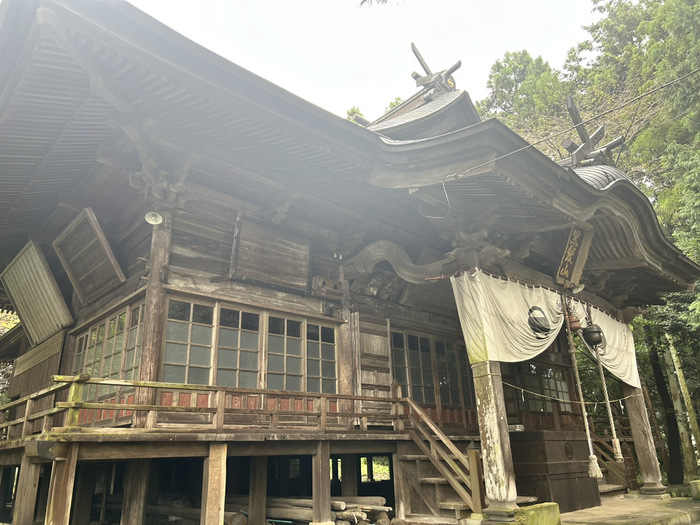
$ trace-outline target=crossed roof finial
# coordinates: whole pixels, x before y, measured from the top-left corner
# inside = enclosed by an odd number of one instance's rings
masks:
[[[611,150],[623,144],[625,140],[623,136],[618,137],[612,141],[603,145],[599,149],[594,149],[600,141],[605,136],[605,129],[603,125],[596,129],[593,134],[589,135],[580,116],[577,108],[573,100],[572,96],[568,95],[566,99],[567,110],[574,124],[582,143],[580,145],[568,138],[562,141],[562,146],[571,154],[570,161],[572,167],[603,164],[614,165],[612,159]]]
[[[426,75],[422,75],[417,72],[413,72],[411,76],[414,78],[418,87],[423,87],[426,89],[433,89],[433,92],[437,91],[440,92],[455,91],[456,85],[452,73],[461,67],[461,60],[448,69],[435,73],[433,73],[420,53],[414,43],[411,43],[411,47],[414,54],[418,60]]]

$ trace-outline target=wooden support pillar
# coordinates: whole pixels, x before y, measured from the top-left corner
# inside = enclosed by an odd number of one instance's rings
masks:
[[[160,211],[163,219],[161,223],[153,226],[149,264],[149,271],[145,297],[143,337],[139,377],[143,381],[156,381],[160,378],[163,348],[164,344],[163,335],[163,325],[166,317],[167,299],[163,284],[167,283],[169,258],[171,244],[172,214],[168,211]],[[151,405],[156,404],[156,390],[151,388],[139,388],[137,392],[137,399],[139,404]],[[152,420],[147,412],[137,411],[134,416],[134,426],[144,427],[152,425]]]
[[[341,495],[351,497],[358,495],[358,473],[359,469],[358,458],[357,454],[347,454],[341,456]]]
[[[249,504],[249,512],[248,525],[266,525],[267,487],[267,456],[251,456],[250,473]]]
[[[93,463],[84,463],[79,466],[77,470],[75,497],[73,515],[71,525],[89,525],[92,503],[97,477],[97,466]]]
[[[312,459],[312,486],[313,508],[312,516],[314,524],[333,524],[331,513],[330,461],[330,443],[327,441],[319,441],[316,448],[316,452]]]
[[[504,399],[500,363],[491,361],[472,364],[478,420],[480,433],[486,491],[486,495],[491,502],[485,512],[488,516],[500,520],[512,521],[517,508],[516,499],[517,495],[505,403]]]
[[[122,505],[121,519],[120,525],[144,525],[146,514],[146,505],[148,493],[150,468],[151,460],[137,459],[139,460],[129,460],[126,465],[126,470],[124,480],[124,495]]]
[[[37,501],[35,509],[35,515],[36,521],[44,522],[46,516],[48,505],[52,465],[48,463],[41,464]]]
[[[654,495],[665,494],[669,491],[661,482],[662,476],[655,449],[651,427],[644,402],[642,390],[623,383],[623,395],[627,397],[625,402],[630,421],[630,425],[640,471],[643,482],[640,492],[646,495]]]
[[[27,456],[23,456],[19,471],[19,477],[14,501],[12,525],[32,525],[33,521],[40,473],[40,464],[35,464],[30,462]]]
[[[209,455],[204,461],[201,515],[201,523],[211,523],[220,524],[224,522],[224,514],[226,483],[227,443],[211,443],[209,449]]]
[[[54,460],[51,475],[48,503],[45,521],[46,525],[61,525],[69,523],[72,505],[73,491],[75,480],[79,443],[71,443],[66,446],[65,458]]]

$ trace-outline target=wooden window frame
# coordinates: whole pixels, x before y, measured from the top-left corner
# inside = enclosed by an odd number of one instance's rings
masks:
[[[213,319],[209,374],[209,385],[219,385],[218,370],[236,371],[236,386],[224,385],[219,386],[270,390],[269,375],[284,375],[284,390],[289,390],[286,378],[289,374],[286,368],[286,357],[300,358],[301,372],[290,374],[300,378],[301,392],[338,394],[338,352],[337,321],[328,321],[296,314],[263,309],[221,300],[212,300],[200,297],[183,296],[174,294],[168,297],[168,306],[173,301],[213,307]],[[221,325],[221,310],[237,311],[240,315],[253,314],[258,316],[258,362],[256,387],[240,387],[240,371],[251,372],[251,369],[240,367],[240,351],[254,351],[250,349],[243,349],[220,344],[221,328],[232,328]],[[282,338],[284,342],[284,349],[287,350],[287,338],[300,341],[301,351],[299,355],[289,356],[285,353],[270,351],[270,336]],[[238,367],[219,367],[220,350],[238,350]],[[282,357],[285,361],[285,369],[281,371],[270,371],[269,360],[272,355]],[[270,333],[270,319],[280,319],[284,321],[285,334]],[[289,336],[287,332],[288,321],[299,324],[299,337]],[[176,341],[167,338],[167,318],[164,327],[163,367],[172,364],[165,360],[165,345]],[[319,375],[309,375],[309,359],[319,361]],[[317,343],[319,348],[318,358],[310,357],[309,343]],[[323,375],[323,365],[332,361],[334,376]],[[309,338],[309,326],[318,327],[319,335],[318,341]],[[333,345],[333,360],[323,357],[324,346]],[[318,379],[320,393],[309,389],[309,379]],[[334,382],[334,392],[324,392],[324,379]],[[324,341],[323,333],[328,330],[332,330],[332,342]],[[185,380],[189,380],[189,372],[185,373]],[[190,367],[189,361],[182,366]],[[194,311],[191,305],[190,312]]]
[[[392,364],[395,376],[395,381],[406,387],[406,394],[417,402],[429,406],[449,408],[470,408],[474,406],[473,396],[474,392],[472,376],[465,345],[458,337],[452,337],[432,334],[398,328],[391,328],[390,333],[390,342]],[[419,343],[421,339],[427,339],[429,343],[433,378],[432,385],[434,402],[426,402],[424,398],[418,401],[414,395],[414,386],[425,390],[426,386],[423,381],[420,385],[415,385],[411,372],[411,364],[408,345],[409,337],[418,337]],[[459,368],[456,375],[457,385],[448,387],[451,390],[459,390],[459,399],[461,404],[447,403],[442,398],[440,363],[442,356],[439,356],[436,347],[438,343],[453,346],[455,361],[452,365]],[[403,348],[395,346],[395,336],[401,336],[403,341]],[[402,352],[405,365],[397,364],[397,352]],[[405,372],[405,382],[398,376],[397,372],[403,368]]]

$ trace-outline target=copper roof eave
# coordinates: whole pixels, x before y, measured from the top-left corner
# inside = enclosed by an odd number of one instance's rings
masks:
[[[533,147],[499,121],[492,119],[466,128],[435,137],[411,140],[392,140],[383,137],[378,160],[368,182],[379,187],[412,188],[432,186],[464,177],[474,177],[507,170],[514,181],[518,182],[518,167],[511,161],[528,159],[531,173],[533,163],[540,168],[534,177],[526,175],[527,182],[550,198],[553,207],[565,211],[577,220],[588,220],[598,212],[622,217],[635,231],[641,251],[650,259],[660,259],[649,254],[655,252],[661,255],[661,264],[655,264],[658,271],[687,289],[691,289],[695,280],[700,279],[700,266],[689,259],[667,239],[661,230],[653,207],[645,195],[628,179],[622,178],[599,189],[584,180],[573,171],[560,166]]]

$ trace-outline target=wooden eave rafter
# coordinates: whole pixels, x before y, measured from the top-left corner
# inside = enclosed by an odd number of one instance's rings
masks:
[[[159,23],[125,2],[93,3],[73,2],[69,0],[54,0],[47,3],[57,14],[65,26],[84,35],[95,43],[115,51],[144,66],[149,72],[170,77],[176,76],[180,84],[213,100],[225,100],[228,105],[234,101],[260,115],[264,114],[289,128],[292,135],[301,139],[304,143],[321,145],[333,149],[335,154],[354,163],[359,158],[368,158],[368,153],[377,142],[375,135],[356,125],[338,118],[214,54]]]

